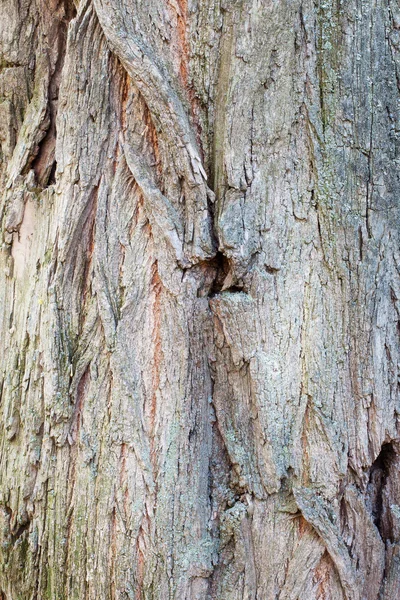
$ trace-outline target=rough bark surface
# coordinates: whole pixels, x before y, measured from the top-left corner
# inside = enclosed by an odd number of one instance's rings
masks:
[[[400,255],[399,251],[400,5],[393,0],[75,0],[0,0],[0,205],[2,244],[0,259],[1,354],[0,377],[0,599],[7,600],[394,600],[400,597]]]

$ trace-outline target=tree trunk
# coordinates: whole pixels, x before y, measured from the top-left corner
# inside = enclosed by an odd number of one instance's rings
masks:
[[[400,254],[399,250],[400,12],[398,0],[78,0],[0,0],[0,162],[2,237],[0,279],[1,332],[0,409],[0,599],[5,600],[393,600],[400,598]]]

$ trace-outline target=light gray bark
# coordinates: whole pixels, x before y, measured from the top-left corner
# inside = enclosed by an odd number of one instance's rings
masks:
[[[400,479],[399,376],[400,355],[399,150],[400,118],[400,6],[396,0],[79,0],[0,0],[0,159],[2,243],[0,277],[0,596],[1,600],[394,600],[400,596]]]

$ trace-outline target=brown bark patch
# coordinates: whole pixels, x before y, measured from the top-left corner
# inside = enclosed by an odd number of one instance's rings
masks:
[[[93,191],[91,202],[90,211],[85,225],[87,241],[86,259],[84,265],[82,279],[82,291],[83,305],[85,304],[91,280],[90,273],[90,269],[92,262],[95,239],[95,219],[97,210],[98,194],[98,186]]]
[[[325,552],[319,564],[315,570],[314,575],[314,581],[317,583],[316,600],[329,600],[331,597],[331,574],[333,566],[330,558],[327,552]]]
[[[301,437],[301,441],[303,454],[303,463],[302,484],[307,487],[310,483],[310,460],[309,453],[308,432],[310,428],[310,407],[308,401],[305,411],[303,421],[303,429]]]
[[[152,165],[155,169],[158,179],[158,183],[160,183],[162,179],[162,167],[159,146],[157,132],[152,119],[151,114],[146,104],[145,106],[144,113],[144,118],[145,128],[144,132],[147,144],[146,145],[152,155],[153,161],[153,165]]]
[[[188,4],[187,0],[176,0],[176,3],[168,2],[169,7],[175,11],[176,15],[176,33],[173,41],[174,53],[179,64],[179,78],[182,86],[186,92],[190,105],[190,112],[198,145],[202,154],[202,146],[201,142],[202,130],[198,117],[199,107],[199,103],[192,85],[191,86],[189,78],[190,62],[190,46],[188,34]]]
[[[188,84],[188,74],[189,52],[189,48],[187,36],[187,0],[176,0],[179,7],[179,11],[177,14],[177,25],[179,49],[181,58],[180,67],[180,74],[183,85],[186,88]]]
[[[114,505],[112,515],[110,531],[110,545],[109,550],[110,572],[111,575],[110,580],[110,594],[111,600],[116,600],[116,575],[115,562],[117,554],[117,532],[116,513],[116,509]]]
[[[162,358],[161,321],[161,305],[162,283],[158,271],[157,260],[152,267],[152,274],[151,283],[153,294],[153,349],[152,384],[153,393],[151,398],[150,417],[150,445],[151,459],[154,472],[156,471],[155,429],[157,406],[157,392],[160,382],[160,366]]]
[[[128,447],[124,442],[121,446],[121,450],[120,461],[121,465],[120,472],[120,488],[123,493],[123,504],[125,519],[128,513],[129,494],[128,489],[127,464],[126,466],[127,461]]]

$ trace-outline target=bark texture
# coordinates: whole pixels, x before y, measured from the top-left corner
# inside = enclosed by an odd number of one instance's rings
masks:
[[[1,332],[0,399],[0,596],[1,600],[391,600],[400,599],[400,354],[399,151],[400,117],[400,7],[397,0],[78,0],[0,0],[0,208],[2,239],[0,279]]]

